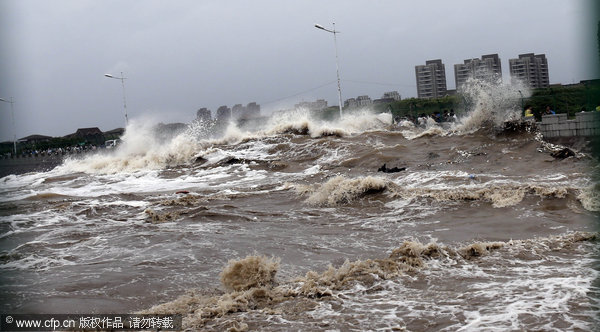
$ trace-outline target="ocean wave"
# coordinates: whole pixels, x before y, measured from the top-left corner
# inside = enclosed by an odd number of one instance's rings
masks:
[[[189,130],[170,138],[161,137],[156,133],[154,123],[140,121],[132,121],[127,128],[122,139],[123,143],[113,150],[94,154],[80,158],[67,158],[62,165],[57,167],[58,172],[63,173],[79,172],[101,174],[130,173],[142,170],[157,170],[169,165],[178,165],[188,163],[202,146],[201,142],[196,139]]]
[[[454,263],[445,265],[447,269],[465,270],[464,266],[485,264],[485,257],[496,251],[510,248],[499,255],[516,255],[520,252],[527,253],[534,249],[538,254],[572,247],[584,242],[595,242],[599,237],[599,233],[575,232],[552,237],[502,242],[475,242],[454,248],[433,242],[425,244],[412,240],[405,241],[385,258],[358,260],[351,262],[347,260],[339,267],[330,266],[323,272],[309,271],[304,276],[277,282],[276,277],[280,263],[279,259],[256,255],[251,255],[239,260],[230,260],[221,274],[221,281],[225,290],[215,294],[199,291],[190,291],[174,300],[139,312],[143,314],[183,314],[184,329],[218,329],[249,326],[234,313],[243,312],[259,312],[266,316],[275,315],[282,317],[301,315],[313,310],[325,301],[335,301],[343,297],[343,293],[359,285],[368,294],[383,291],[383,286],[376,286],[386,279],[402,283],[401,276],[417,273],[437,261],[449,260]],[[530,259],[540,260],[537,256]]]
[[[337,176],[320,185],[298,185],[295,187],[298,194],[308,196],[306,202],[312,205],[321,206],[335,206],[349,203],[362,196],[383,191],[387,186],[386,181],[380,178],[370,176],[352,179],[348,179],[343,176]]]
[[[425,198],[432,198],[438,201],[467,201],[474,200],[491,202],[493,207],[498,208],[512,206],[518,204],[524,199],[527,194],[535,195],[543,198],[548,197],[564,198],[571,192],[575,193],[578,189],[561,186],[546,186],[529,183],[521,184],[492,184],[494,183],[483,186],[458,186],[442,188],[413,187],[409,188],[398,185],[390,186],[390,190],[392,197],[400,197],[404,199]]]
[[[319,138],[329,136],[343,137],[368,131],[387,130],[391,121],[391,115],[387,113],[375,114],[368,110],[347,114],[339,121],[326,121],[314,118],[308,110],[299,109],[295,111],[273,115],[262,128],[247,128],[232,122],[228,123],[223,132],[217,136],[213,133],[215,126],[207,126],[200,122],[195,122],[187,126],[184,131],[169,136],[157,132],[156,127],[151,121],[140,120],[131,122],[128,126],[122,139],[123,143],[113,150],[100,152],[83,157],[75,157],[67,158],[57,169],[59,174],[79,172],[101,174],[129,173],[144,170],[155,170],[185,164],[189,164],[195,160],[198,155],[203,155],[205,150],[209,150],[218,145],[234,145],[246,143],[252,143],[268,137],[287,134],[307,135],[313,138]]]
[[[600,184],[597,183],[592,185],[587,186],[579,190],[579,195],[578,193],[577,198],[581,203],[586,210],[591,211],[600,211]]]
[[[530,89],[520,82],[515,82],[509,85],[502,84],[501,80],[482,80],[471,78],[461,87],[462,99],[468,111],[460,116],[453,122],[438,124],[432,118],[427,118],[424,127],[411,126],[406,123],[399,124],[402,133],[407,139],[411,140],[423,137],[472,134],[476,131],[490,129],[498,131],[504,129],[505,123],[510,122],[517,122],[521,120],[521,99],[530,95]]]
[[[477,201],[490,202],[494,208],[502,208],[516,205],[522,202],[527,195],[533,195],[542,198],[564,198],[570,195],[577,198],[585,209],[589,211],[597,211],[600,207],[600,196],[596,187],[587,187],[582,189],[563,185],[543,185],[535,183],[486,183],[474,185],[460,185],[449,187],[428,186],[424,185],[416,186],[408,186],[378,177],[369,176],[365,177],[349,178],[340,175],[332,178],[322,184],[290,184],[299,196],[307,196],[306,201],[309,205],[333,207],[348,204],[366,195],[380,193],[385,191],[387,197],[407,199],[429,198],[439,201]]]

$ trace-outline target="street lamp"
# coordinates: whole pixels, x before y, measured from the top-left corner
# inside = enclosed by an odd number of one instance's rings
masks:
[[[522,90],[518,90],[519,93],[521,97],[521,109],[522,107],[521,111],[523,111],[524,107],[523,98],[524,100],[523,93],[520,91]]]
[[[327,29],[322,26],[318,24],[315,24],[315,27],[322,30],[332,33],[334,37],[335,50],[336,54],[336,61],[337,81],[338,91],[339,105],[340,119],[342,116],[342,100],[341,93],[340,78],[339,71],[338,56],[337,45],[336,34],[341,32],[335,30],[335,23],[331,23],[333,24],[333,29],[331,30]]]
[[[128,125],[128,118],[127,114],[126,101],[125,89],[124,80],[127,78],[125,77],[124,76],[122,71],[121,73],[121,77],[116,77],[110,74],[106,74],[103,76],[110,78],[117,79],[121,80],[123,89],[123,98],[125,117],[126,121],[126,125]]]
[[[11,111],[13,130],[13,138],[14,154],[16,157],[16,130],[14,116],[14,108],[13,103],[14,105],[13,97],[10,97],[10,100],[7,100],[3,98],[0,98],[0,101],[10,103],[11,105]]]

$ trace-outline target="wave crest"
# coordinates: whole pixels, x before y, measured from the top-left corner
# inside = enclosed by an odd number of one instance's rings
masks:
[[[235,273],[234,280],[244,277],[262,281],[240,286],[237,291],[224,284],[228,291],[220,294],[210,294],[191,291],[170,302],[158,305],[139,313],[144,314],[183,314],[183,327],[187,329],[204,329],[208,328],[222,330],[232,328],[245,328],[246,324],[237,320],[231,313],[254,311],[269,315],[277,314],[288,318],[302,315],[318,306],[323,299],[337,299],[337,294],[358,284],[369,287],[374,286],[368,290],[377,291],[376,283],[381,280],[392,280],[408,272],[416,272],[427,267],[429,261],[446,259],[450,261],[449,268],[458,264],[475,264],[493,251],[510,247],[502,255],[518,255],[535,251],[539,253],[553,251],[580,243],[597,241],[599,233],[575,232],[551,237],[501,242],[476,242],[456,248],[445,246],[432,242],[426,244],[413,240],[405,241],[385,258],[350,261],[346,260],[340,267],[336,268],[330,265],[324,272],[309,271],[301,277],[275,285],[274,276],[277,271],[279,260],[253,255],[238,261],[231,261],[224,271],[229,271],[232,265],[240,264],[249,268],[243,273]],[[255,272],[257,276],[247,275]]]
[[[440,189],[434,188],[425,188],[421,187],[415,188],[407,188],[398,186],[394,186],[390,189],[393,193],[392,196],[398,196],[406,199],[423,198],[432,198],[439,201],[451,201],[474,200],[486,201],[491,202],[493,207],[498,208],[506,207],[515,205],[521,202],[527,194],[534,194],[540,197],[551,197],[564,198],[569,192],[569,188],[557,186],[552,187],[548,186],[541,186],[530,184],[521,184],[509,185],[493,185],[480,188],[464,187],[444,188]]]
[[[158,133],[155,125],[149,122],[131,121],[122,138],[122,143],[115,150],[104,151],[81,158],[67,158],[62,165],[58,167],[58,172],[81,172],[86,173],[109,174],[124,172],[133,172],[141,170],[148,170],[161,169],[170,165],[179,165],[189,162],[201,146],[200,142],[194,137],[194,127],[189,127],[184,131],[172,137],[166,137]]]
[[[387,185],[386,181],[380,178],[370,176],[352,179],[348,179],[343,176],[337,176],[320,185],[314,185],[310,186],[296,185],[296,191],[300,194],[309,196],[306,200],[307,203],[318,206],[335,206],[349,203],[364,195],[374,193],[380,192],[386,189]]]

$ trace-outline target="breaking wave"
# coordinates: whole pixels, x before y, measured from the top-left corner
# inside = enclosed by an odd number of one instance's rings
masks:
[[[461,94],[472,108],[472,111],[465,116],[458,118],[459,121],[452,126],[451,131],[459,133],[470,133],[478,130],[486,125],[490,125],[497,128],[502,128],[504,123],[508,121],[521,120],[521,102],[522,98],[530,97],[530,90],[526,85],[519,82],[508,85],[503,85],[500,79],[497,81],[489,81],[470,78],[462,87]]]
[[[269,120],[267,127],[264,131],[264,135],[272,135],[290,133],[304,135],[308,135],[314,138],[329,136],[337,136],[342,137],[363,132],[388,129],[392,121],[392,116],[388,113],[382,113],[376,114],[369,110],[365,109],[348,113],[347,111],[341,118],[336,121],[326,121],[315,118],[309,110],[302,108],[275,114]]]
[[[189,164],[204,150],[216,145],[237,144],[242,142],[285,134],[307,135],[313,138],[332,136],[342,137],[371,131],[388,129],[391,122],[391,114],[387,113],[375,114],[368,110],[363,110],[344,115],[341,120],[333,121],[326,121],[315,118],[307,109],[299,109],[274,115],[267,120],[265,125],[256,127],[240,125],[233,122],[228,123],[219,135],[214,122],[206,122],[196,121],[186,127],[184,131],[170,136],[158,135],[156,125],[149,121],[131,121],[122,138],[122,144],[113,150],[107,150],[81,158],[69,158],[57,169],[61,172],[82,172],[87,173],[110,174],[122,172],[133,172],[141,170],[156,170],[171,166]]]
[[[491,202],[493,207],[498,208],[512,206],[518,204],[524,199],[527,194],[535,195],[541,197],[551,197],[562,198],[566,197],[570,190],[576,193],[576,190],[565,187],[557,186],[543,186],[531,184],[490,184],[480,188],[469,186],[458,186],[451,188],[429,188],[425,187],[407,188],[396,185],[390,188],[393,196],[397,196],[405,199],[424,198],[432,198],[438,201],[463,201],[474,200]]]
[[[403,283],[401,276],[428,268],[428,262],[441,261],[448,261],[452,264],[442,265],[449,269],[464,270],[464,264],[477,265],[485,262],[482,258],[495,251],[510,247],[511,251],[504,251],[499,255],[517,255],[521,252],[527,257],[529,252],[534,251],[538,254],[569,248],[582,242],[592,242],[598,239],[599,233],[575,232],[559,236],[503,242],[476,242],[455,248],[432,242],[425,244],[418,241],[405,241],[385,258],[347,261],[337,268],[331,265],[323,272],[309,271],[303,276],[286,281],[276,282],[275,277],[279,267],[279,260],[263,256],[251,255],[239,260],[231,260],[221,274],[221,280],[226,291],[215,294],[199,291],[191,291],[170,302],[160,304],[139,313],[146,314],[183,314],[183,324],[185,329],[247,329],[248,325],[240,320],[240,316],[232,316],[236,313],[252,311],[268,316],[275,315],[286,317],[306,314],[316,308],[321,302],[343,298],[342,293],[359,285],[363,289],[369,289],[368,293],[383,291],[383,287],[377,285],[386,280]]]
[[[581,189],[562,186],[541,185],[532,183],[506,183],[500,184],[488,183],[476,186],[470,185],[462,185],[450,187],[404,186],[382,178],[372,176],[353,178],[347,178],[340,175],[332,178],[322,184],[288,184],[289,188],[294,188],[297,194],[307,197],[305,201],[310,205],[331,207],[348,204],[366,195],[385,192],[388,197],[407,199],[429,198],[439,201],[481,201],[491,203],[494,208],[500,208],[517,205],[528,195],[533,195],[542,198],[564,198],[570,195],[577,198],[585,209],[589,211],[598,211],[600,207],[600,196],[594,186]]]
[[[320,185],[298,185],[295,187],[297,192],[302,195],[308,195],[306,202],[312,205],[321,206],[333,206],[350,203],[356,199],[367,194],[380,192],[386,189],[387,185],[384,179],[370,176],[352,179],[348,179],[343,176],[337,176]]]
[[[581,203],[584,208],[589,211],[600,211],[600,184],[597,183],[586,187],[580,190],[577,198]]]
[[[526,85],[519,82],[508,85],[502,84],[501,80],[493,81],[470,78],[461,88],[460,92],[467,112],[457,118],[457,121],[449,123],[444,126],[437,123],[431,118],[427,118],[424,128],[412,126],[406,123],[399,124],[403,136],[410,140],[416,139],[421,137],[455,135],[461,135],[473,133],[483,128],[496,129],[503,129],[505,122],[521,121],[521,100],[530,96],[530,90]]]
[[[188,163],[199,149],[201,145],[194,135],[195,126],[188,126],[187,130],[173,137],[160,137],[156,131],[156,127],[152,122],[136,121],[131,121],[122,138],[122,143],[115,149],[101,152],[81,158],[67,158],[62,165],[58,167],[58,172],[82,172],[87,173],[110,174],[124,172],[128,173],[143,170],[150,170],[161,169],[167,166]]]

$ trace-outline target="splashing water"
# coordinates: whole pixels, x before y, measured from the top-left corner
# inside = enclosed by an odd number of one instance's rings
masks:
[[[510,121],[517,121],[521,119],[522,99],[530,96],[530,90],[525,84],[518,82],[506,85],[499,80],[494,81],[469,78],[459,91],[467,110],[466,114],[461,116],[449,126],[442,126],[430,118],[425,119],[424,127],[417,127],[405,122],[398,124],[402,129],[403,136],[410,140],[422,137],[470,134],[482,128],[498,129],[503,127],[504,123]]]
[[[235,122],[229,122],[220,134],[215,121],[195,121],[188,125],[184,131],[170,135],[157,132],[155,124],[150,121],[135,120],[127,127],[120,146],[112,151],[107,151],[82,158],[71,158],[66,160],[63,165],[59,167],[59,172],[78,172],[104,174],[112,174],[122,172],[130,173],[141,170],[157,170],[169,166],[188,164],[198,155],[211,146],[237,144],[244,141],[264,138],[286,133],[305,135],[315,138],[327,136],[336,136],[341,137],[358,134],[369,131],[383,130],[387,128],[391,122],[391,115],[386,113],[376,114],[369,110],[365,109],[345,115],[341,120],[333,121],[326,121],[316,118],[308,109],[302,109],[277,114],[268,119],[264,127],[239,125]]]
[[[529,88],[524,84],[519,82],[511,85],[503,85],[500,80],[494,81],[481,80],[470,78],[462,87],[461,95],[472,109],[466,116],[459,118],[459,121],[451,129],[451,131],[461,133],[468,133],[473,132],[488,124],[494,127],[501,127],[504,122],[517,120],[521,119],[521,99],[530,96]]]
[[[112,151],[105,151],[82,158],[69,158],[58,168],[58,172],[77,172],[107,174],[112,174],[122,172],[133,172],[144,169],[148,170],[161,169],[168,165],[176,165],[188,162],[200,147],[200,143],[195,136],[199,131],[198,125],[190,127],[183,132],[171,138],[158,133],[154,124],[150,122],[132,120],[128,126],[122,139],[122,144]]]

